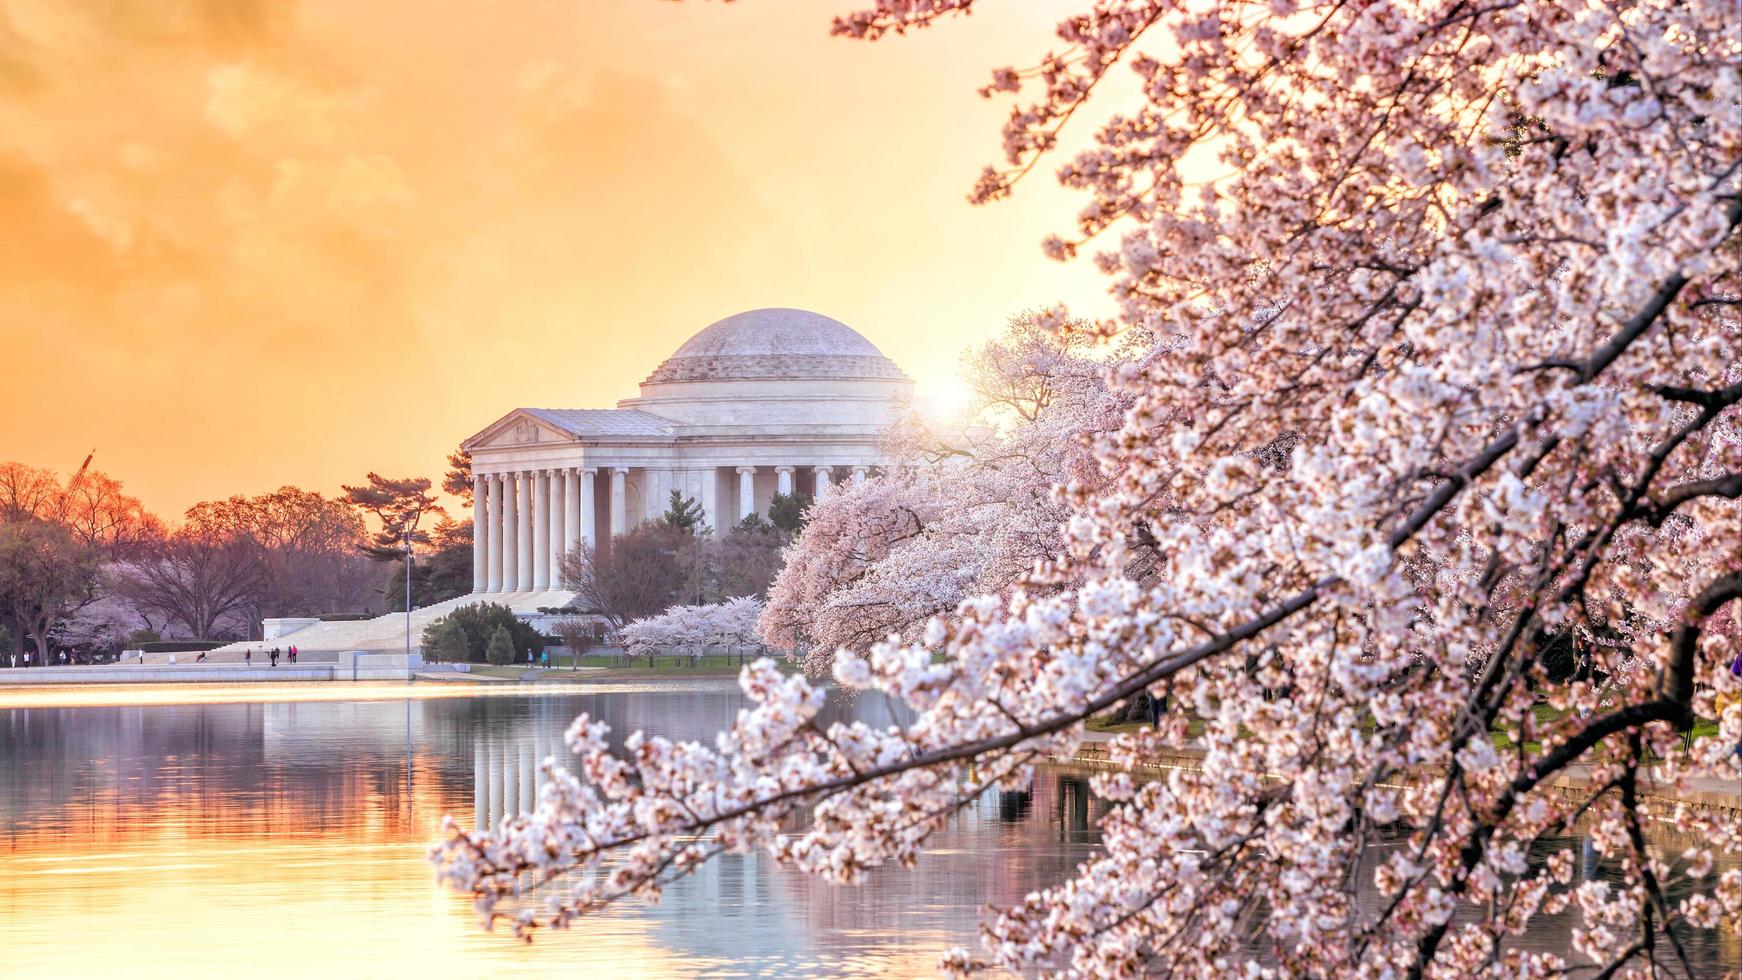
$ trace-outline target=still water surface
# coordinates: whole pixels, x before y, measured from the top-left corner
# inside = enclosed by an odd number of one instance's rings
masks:
[[[858,888],[833,888],[754,857],[727,857],[668,889],[662,905],[627,907],[526,945],[480,931],[465,899],[435,889],[424,855],[445,812],[471,825],[519,808],[537,792],[537,760],[560,749],[562,731],[583,710],[605,719],[621,734],[637,728],[676,737],[707,737],[729,724],[744,700],[730,683],[672,683],[655,686],[462,692],[421,687],[372,690],[364,700],[328,684],[304,690],[192,688],[73,696],[78,706],[0,707],[0,974],[49,977],[212,973],[354,976],[530,974],[581,976],[928,976],[944,947],[973,942],[981,904],[1013,901],[1032,888],[1058,880],[1096,848],[1094,825],[1104,806],[1089,793],[1086,773],[1046,770],[1027,794],[990,793],[950,823],[914,872],[878,871]],[[1742,954],[1734,936],[1690,936],[1702,970],[1734,968]],[[828,709],[881,724],[889,720],[883,704],[868,698]],[[1567,922],[1546,921],[1528,944],[1565,951]],[[151,704],[100,703],[144,696]]]

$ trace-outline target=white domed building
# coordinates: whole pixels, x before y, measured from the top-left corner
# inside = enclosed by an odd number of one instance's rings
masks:
[[[751,512],[765,513],[776,491],[826,497],[833,484],[862,478],[881,463],[880,448],[888,424],[908,401],[913,383],[867,339],[835,319],[797,309],[762,309],[727,317],[696,334],[641,382],[639,395],[611,409],[516,409],[461,444],[473,457],[475,538],[473,594],[363,621],[326,621],[305,617],[266,619],[263,640],[237,643],[208,652],[212,662],[240,662],[248,650],[263,659],[270,644],[299,648],[298,668],[268,668],[291,680],[291,669],[343,679],[404,679],[422,668],[420,658],[401,652],[420,645],[424,628],[457,607],[483,600],[505,605],[524,618],[572,602],[575,593],[562,588],[557,570],[561,555],[583,543],[594,545],[666,511],[673,489],[701,503],[708,525],[724,529]]]
[[[665,512],[673,489],[700,502],[708,525],[724,529],[752,513],[765,513],[773,494],[798,492],[825,498],[834,483],[862,479],[880,462],[879,446],[890,421],[911,396],[912,381],[863,336],[835,319],[798,309],[751,310],[717,321],[688,340],[641,383],[639,396],[621,401],[615,409],[516,409],[461,444],[471,455],[474,475],[475,591],[482,593],[541,593],[559,589],[556,567],[561,554],[583,543],[591,545]]]

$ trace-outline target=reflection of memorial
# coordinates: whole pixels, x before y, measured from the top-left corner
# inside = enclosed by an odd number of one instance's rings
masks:
[[[497,824],[503,817],[532,810],[547,779],[542,769],[543,761],[550,755],[564,761],[569,755],[560,733],[534,727],[528,731],[513,733],[496,733],[491,737],[481,732],[474,734],[474,827]]]
[[[610,723],[618,740],[637,727],[669,737],[708,740],[746,704],[728,683],[665,683],[656,687],[414,700],[0,710],[0,905],[30,912],[0,919],[1,962],[40,963],[43,975],[80,976],[135,972],[213,972],[244,955],[261,964],[326,955],[332,975],[356,973],[354,956],[368,955],[408,973],[565,971],[583,975],[919,975],[932,973],[938,950],[972,940],[983,903],[1011,904],[1033,889],[1063,881],[1095,850],[1096,826],[1109,805],[1091,795],[1081,769],[1049,767],[1024,791],[990,791],[945,823],[914,870],[876,869],[857,887],[838,887],[779,868],[762,856],[727,856],[668,888],[662,905],[632,903],[526,948],[498,934],[480,933],[463,897],[434,895],[424,855],[444,812],[489,822],[530,805],[540,790],[539,762],[547,753],[568,759],[561,737],[575,715],[585,711]],[[1742,943],[1728,925],[1687,938],[1697,976],[1717,976],[1742,964]],[[1581,836],[1547,840],[1529,856],[1535,865],[1559,849],[1572,849],[1582,878],[1615,881],[1615,860],[1584,853]],[[876,728],[898,721],[882,698],[835,698],[821,721],[858,719]],[[1565,953],[1576,912],[1539,917],[1518,946]],[[1655,822],[1647,829],[1654,852],[1673,862],[1695,839]],[[1388,854],[1381,846],[1352,874],[1363,914],[1377,907],[1371,865]],[[101,922],[103,943],[67,942]],[[1669,878],[1671,903],[1687,895],[1685,878]]]

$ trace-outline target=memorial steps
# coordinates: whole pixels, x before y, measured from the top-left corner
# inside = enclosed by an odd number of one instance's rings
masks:
[[[282,651],[295,644],[301,661],[312,663],[332,662],[340,652],[353,651],[392,653],[405,651],[406,615],[400,611],[365,620],[319,622],[273,638],[232,643],[207,652],[208,663],[241,663],[247,650],[253,649],[255,665],[266,663],[267,652],[275,646]],[[546,590],[542,591],[475,593],[414,609],[411,614],[411,641],[414,651],[421,647],[424,628],[453,610],[472,603],[488,602],[506,606],[518,614],[534,614],[541,608],[559,608],[573,600],[573,591]],[[152,653],[145,656],[144,663],[169,663],[170,653]],[[178,663],[191,663],[199,654],[185,651],[175,654]]]

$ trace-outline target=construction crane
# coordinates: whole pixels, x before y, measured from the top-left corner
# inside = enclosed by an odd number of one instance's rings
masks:
[[[87,471],[94,457],[94,447],[87,455],[79,468],[69,480],[68,485],[69,489],[77,485]]]

